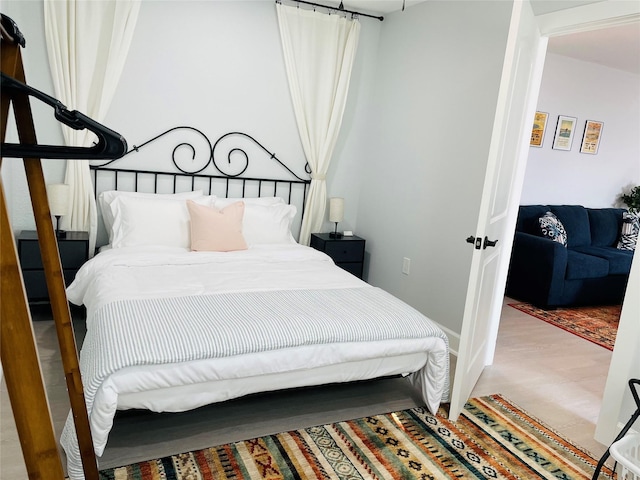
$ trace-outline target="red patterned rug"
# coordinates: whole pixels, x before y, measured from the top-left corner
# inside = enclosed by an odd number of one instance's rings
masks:
[[[462,479],[469,480],[592,479],[597,459],[499,394],[470,399],[457,422],[448,421],[444,407],[435,415],[431,415],[422,407],[281,433],[100,471],[99,480],[279,480],[288,479],[311,480],[339,479],[398,480]],[[598,478],[602,480],[615,478],[606,466]]]
[[[621,310],[621,305],[609,306],[564,308],[559,308],[552,310],[544,310],[527,303],[511,303],[510,306],[590,341],[613,351]]]

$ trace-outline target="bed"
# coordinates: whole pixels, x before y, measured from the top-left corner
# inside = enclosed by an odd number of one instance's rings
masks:
[[[449,357],[447,337],[437,325],[404,302],[337,267],[326,254],[297,243],[293,234],[300,208],[291,201],[298,186],[303,190],[302,202],[308,181],[296,176],[288,186],[288,192],[280,196],[283,179],[271,190],[271,178],[256,178],[260,195],[230,197],[229,175],[205,176],[200,169],[195,180],[190,172],[179,172],[192,179],[183,192],[126,192],[108,189],[97,194],[108,242],[97,255],[82,267],[66,292],[70,302],[87,307],[87,331],[79,357],[96,456],[102,455],[117,410],[145,409],[157,412],[179,412],[257,392],[402,375],[416,387],[432,413],[449,397]],[[70,480],[84,478],[71,413],[61,436]],[[225,186],[224,195],[217,195],[212,185],[221,179]],[[245,195],[252,187],[236,176]],[[213,188],[198,189],[198,179]],[[173,178],[174,187],[182,180]]]

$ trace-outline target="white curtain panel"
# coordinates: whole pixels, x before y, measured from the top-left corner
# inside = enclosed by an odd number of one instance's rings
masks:
[[[69,0],[44,0],[45,30],[49,60],[56,97],[70,110],[77,110],[99,122],[104,120],[116,89],[128,52],[140,7],[140,0],[107,0],[103,1]],[[95,248],[97,228],[97,211],[88,160],[67,160],[65,182],[71,186],[72,208],[71,214],[62,218],[62,225],[64,229],[90,232],[90,256]],[[89,130],[76,130],[63,126],[64,143],[69,146],[91,146],[96,138]]]
[[[361,24],[356,20],[336,14],[327,14],[299,8],[276,4],[278,18],[288,80],[298,128],[303,148],[312,173],[299,240],[300,244],[308,244],[311,233],[319,231],[323,223],[326,206],[326,175],[341,126]]]

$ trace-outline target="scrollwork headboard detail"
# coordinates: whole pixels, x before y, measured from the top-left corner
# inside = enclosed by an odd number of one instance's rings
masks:
[[[120,190],[153,193],[175,193],[200,189],[206,194],[222,197],[255,197],[278,196],[297,206],[299,220],[295,223],[298,230],[300,225],[310,179],[297,174],[274,154],[250,135],[242,132],[229,132],[219,137],[213,144],[203,132],[191,126],[176,126],[131,149],[121,158],[104,162],[95,161],[90,164],[96,197],[104,190]],[[134,158],[133,154],[173,132],[181,132],[179,143],[168,141],[171,146],[169,160],[166,147],[161,148],[156,155],[151,154],[152,160]],[[307,163],[304,168],[306,175],[311,173]],[[143,165],[150,164],[149,168],[139,168]]]

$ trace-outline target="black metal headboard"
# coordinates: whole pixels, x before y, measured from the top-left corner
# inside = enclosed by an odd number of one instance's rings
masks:
[[[241,132],[232,132],[222,135],[213,144],[203,132],[190,126],[174,127],[131,149],[121,158],[102,163],[94,162],[90,165],[96,198],[102,191],[117,190],[156,193],[175,193],[202,189],[205,194],[223,197],[257,197],[278,196],[299,209],[293,231],[299,231],[310,178],[303,178],[286,165],[252,136]],[[132,155],[153,142],[177,131],[181,133],[179,142],[168,141],[170,148],[161,145],[156,156],[152,154],[143,160]],[[306,163],[304,168],[306,176],[311,172]],[[258,159],[250,162],[254,157]]]

